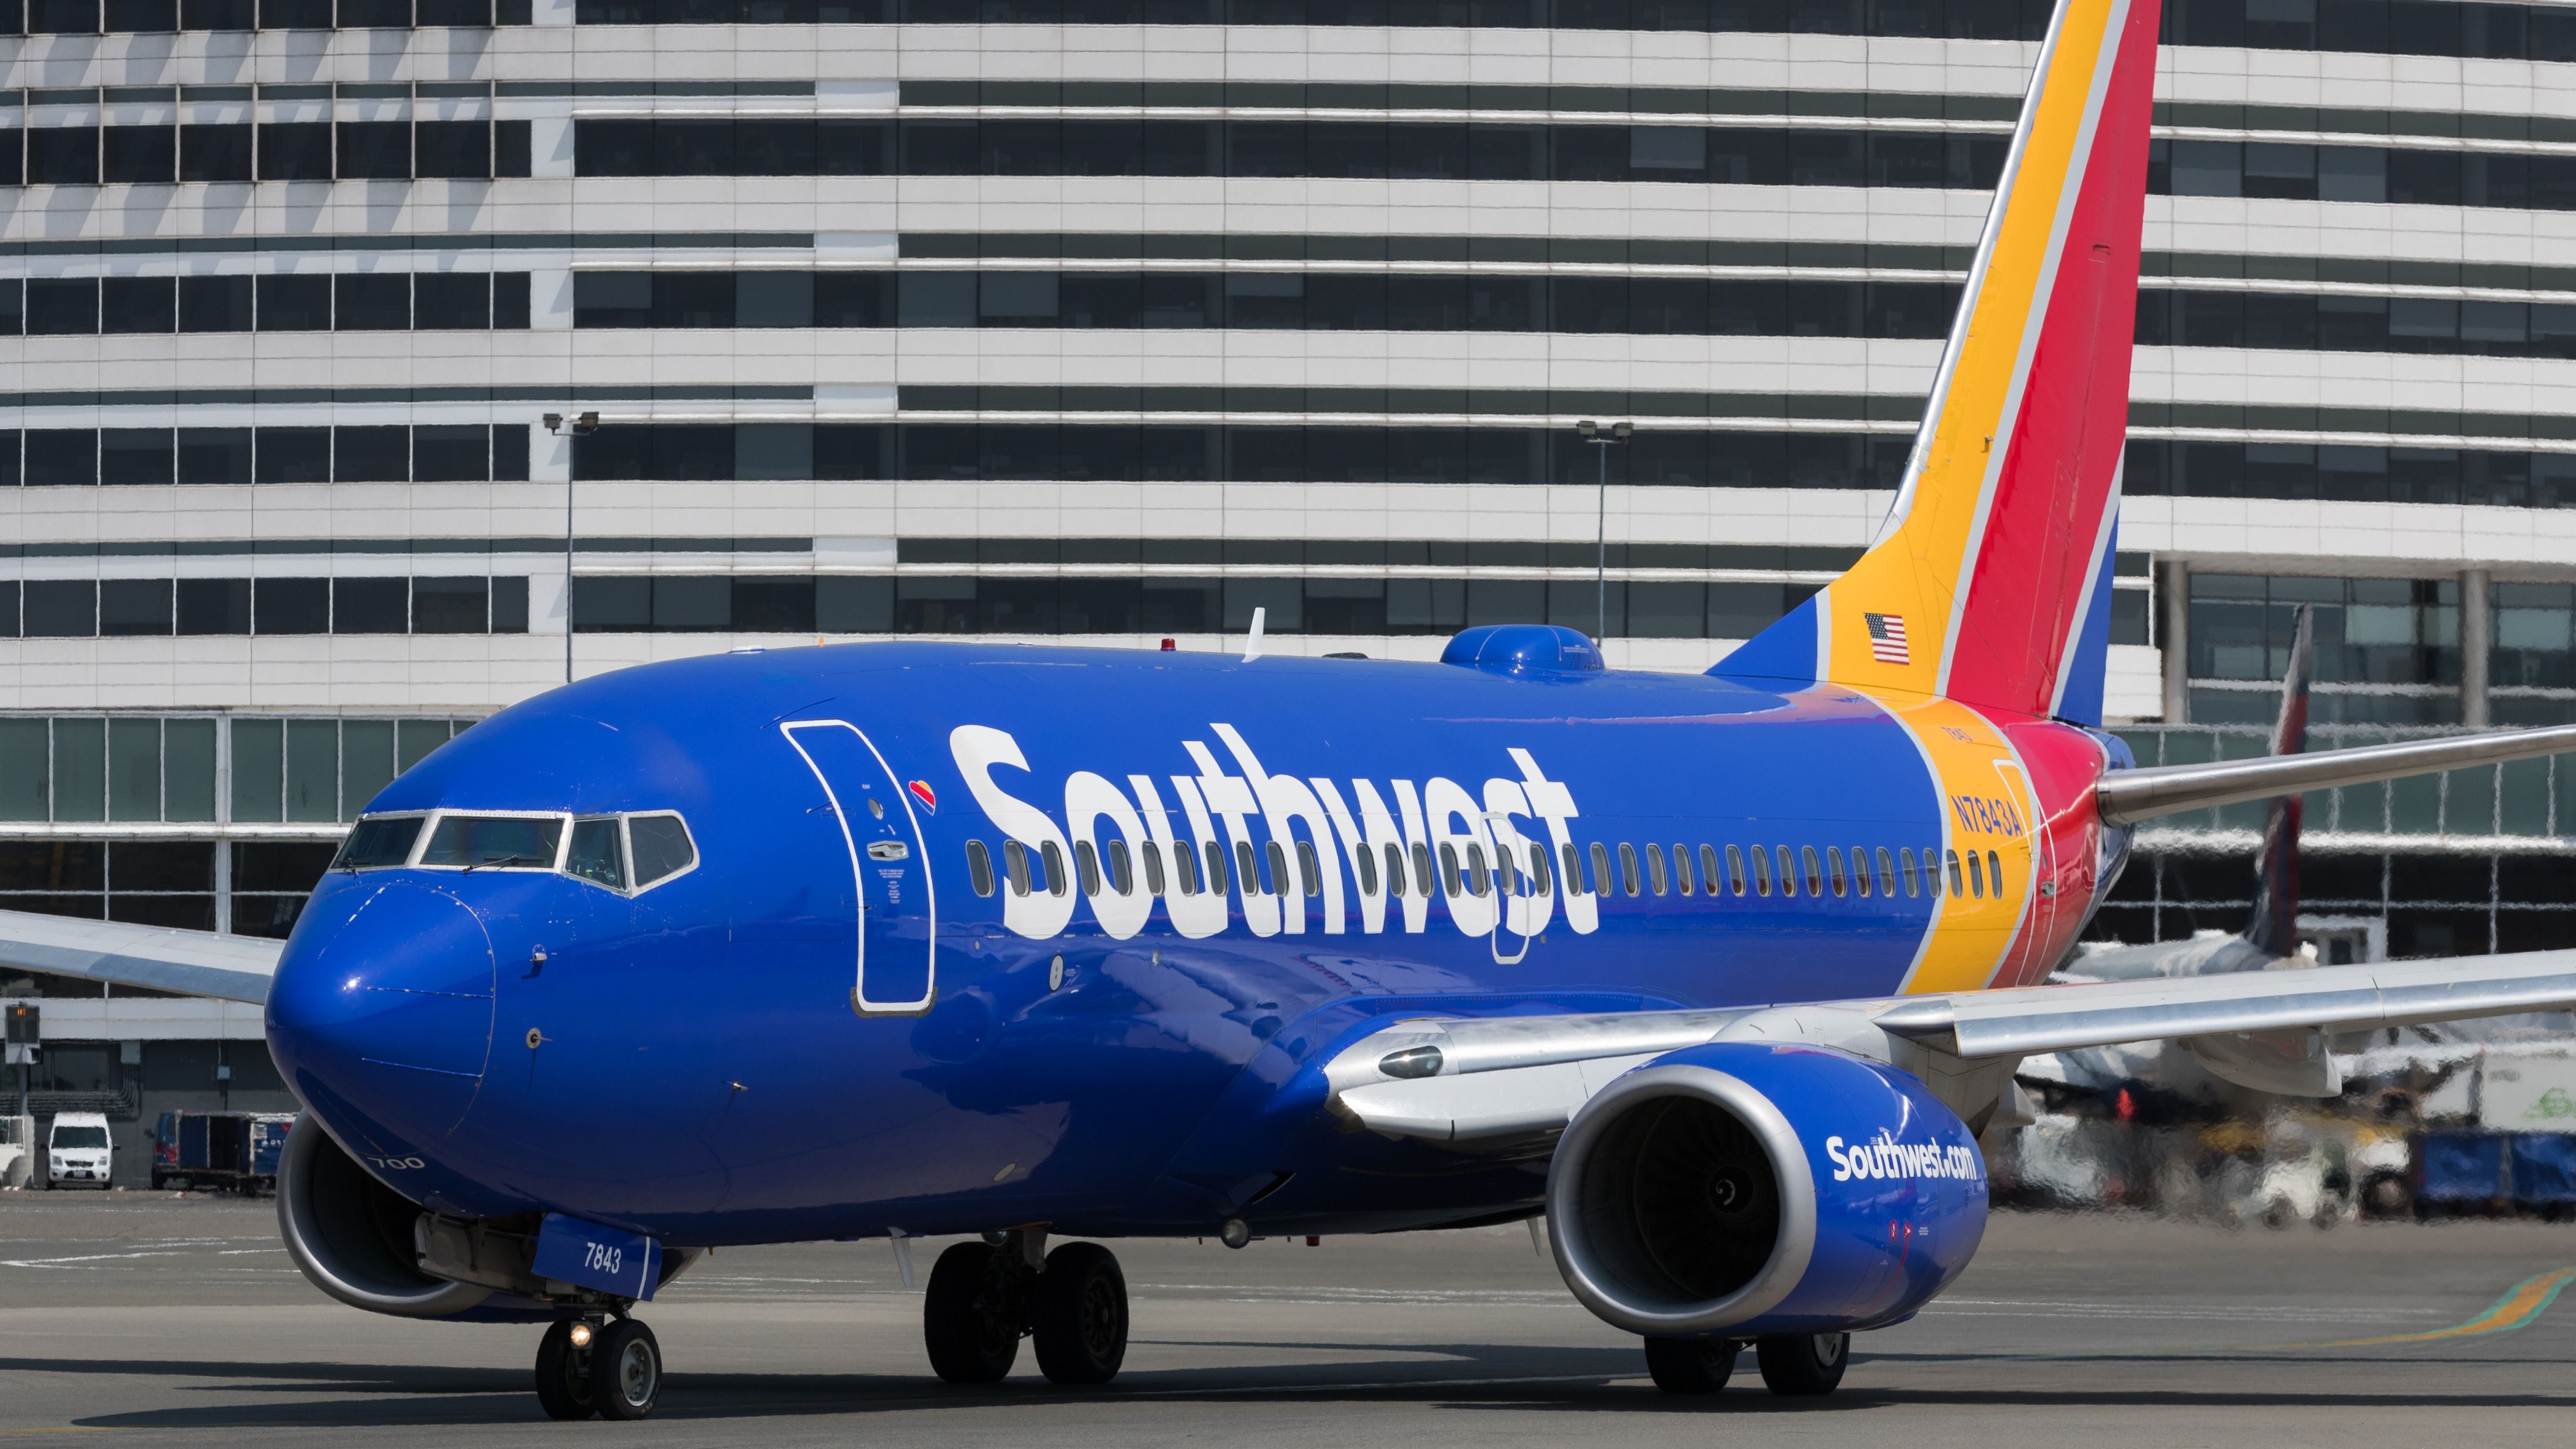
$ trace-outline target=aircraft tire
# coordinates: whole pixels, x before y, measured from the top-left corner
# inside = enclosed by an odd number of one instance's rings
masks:
[[[603,1419],[633,1421],[646,1419],[656,1407],[663,1376],[662,1359],[655,1336],[642,1321],[632,1318],[620,1318],[595,1337],[591,1353],[590,1389]]]
[[[1739,1352],[1737,1342],[1723,1338],[1697,1337],[1649,1337],[1644,1340],[1647,1366],[1657,1388],[1669,1394],[1707,1394],[1722,1391],[1729,1381]]]
[[[1051,1252],[1032,1292],[1033,1342],[1040,1367],[1048,1379],[1060,1385],[1095,1385],[1110,1382],[1122,1365],[1129,1334],[1128,1296],[1123,1274],[1113,1253],[1095,1242],[1067,1243]]]
[[[1001,1306],[989,1303],[985,1290],[996,1248],[980,1242],[963,1242],[945,1249],[934,1266],[925,1293],[924,1337],[932,1368],[944,1381],[963,1384],[993,1383],[1007,1376],[1017,1356],[1020,1325]]]
[[[571,1341],[572,1321],[562,1319],[549,1326],[538,1348],[534,1375],[537,1398],[548,1418],[563,1421],[580,1421],[599,1412],[589,1379],[589,1351],[575,1348]]]
[[[1769,1336],[1756,1340],[1757,1361],[1765,1385],[1777,1396],[1822,1396],[1836,1390],[1848,1366],[1850,1337],[1848,1333],[1826,1334]]]

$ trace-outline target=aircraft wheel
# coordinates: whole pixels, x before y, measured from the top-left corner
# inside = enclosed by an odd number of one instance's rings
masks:
[[[574,1321],[562,1320],[550,1325],[541,1341],[536,1358],[534,1379],[537,1397],[547,1416],[555,1420],[572,1421],[587,1419],[599,1410],[590,1383],[591,1349],[573,1345]]]
[[[1034,1345],[1040,1368],[1051,1381],[1064,1385],[1094,1385],[1109,1382],[1120,1369],[1128,1340],[1129,1318],[1126,1284],[1114,1254],[1096,1243],[1080,1242],[1063,1245],[1051,1252],[1033,1290],[1032,1315]]]
[[[1722,1391],[1729,1381],[1740,1349],[1735,1341],[1723,1338],[1691,1337],[1647,1337],[1644,1342],[1648,1369],[1655,1385],[1664,1392],[1674,1394],[1704,1394]]]
[[[1021,1328],[1010,1295],[987,1291],[994,1274],[996,1248],[978,1241],[953,1244],[938,1258],[928,1281],[924,1310],[924,1336],[932,1368],[943,1379],[953,1383],[992,1383],[1006,1377],[1016,1358]]]
[[[1785,1396],[1818,1396],[1832,1393],[1840,1384],[1848,1364],[1850,1337],[1848,1333],[1768,1336],[1756,1341],[1757,1360],[1764,1383],[1775,1394]]]
[[[655,1336],[642,1321],[622,1317],[596,1336],[591,1352],[591,1392],[604,1419],[632,1421],[646,1419],[656,1406],[662,1381],[662,1359]]]

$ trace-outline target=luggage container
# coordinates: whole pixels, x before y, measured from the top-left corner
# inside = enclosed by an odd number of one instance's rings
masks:
[[[161,1113],[155,1132],[152,1184],[156,1189],[175,1187],[208,1188],[246,1193],[274,1189],[280,1155],[295,1115],[234,1112],[207,1113],[173,1111]]]

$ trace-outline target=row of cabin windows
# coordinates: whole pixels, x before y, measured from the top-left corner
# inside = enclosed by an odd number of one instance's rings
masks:
[[[1698,845],[1696,883],[1691,846],[1675,843],[1668,858],[1662,845],[1618,843],[1615,876],[1610,845],[1596,841],[1589,846],[1593,895],[1772,896],[1810,896],[1896,897],[1901,885],[1904,896],[2003,896],[2006,880],[1997,852],[1923,851],[1852,846],[1847,857],[1842,847],[1723,847]],[[1140,875],[1149,895],[1229,890],[1227,848],[1211,840],[1199,852],[1175,843],[1167,863],[1160,843],[1147,841],[1133,854],[1122,838],[1097,849],[1088,841],[1075,842],[1070,875],[1058,844],[1044,843],[1035,856],[1019,840],[1004,841],[999,878],[987,845],[980,839],[966,843],[971,883],[978,896],[991,897],[1005,880],[1014,895],[1026,897],[1036,890],[1063,896],[1076,880],[1086,895],[1133,893]],[[1530,844],[1526,872],[1510,852],[1498,850],[1490,868],[1481,843],[1468,843],[1463,860],[1454,844],[1439,846],[1436,873],[1446,895],[1551,894],[1555,886],[1547,847]],[[1261,850],[1239,840],[1232,863],[1233,887],[1262,894],[1292,880],[1286,848],[1274,840]],[[1384,877],[1392,890],[1430,897],[1435,874],[1433,850],[1418,841],[1408,850],[1390,842],[1383,846]],[[1297,840],[1294,884],[1302,896],[1319,896],[1322,866],[1312,843]],[[1381,877],[1377,852],[1360,850],[1352,857],[1363,896],[1378,895]],[[1584,880],[1582,851],[1569,842],[1561,848],[1564,879],[1578,889]]]

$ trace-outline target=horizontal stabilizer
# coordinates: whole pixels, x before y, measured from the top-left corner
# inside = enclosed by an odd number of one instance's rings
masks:
[[[2106,775],[2096,787],[2097,805],[2106,824],[2125,825],[2164,815],[2267,798],[2461,768],[2533,758],[2576,750],[2576,725],[2513,732],[2423,739],[2305,754],[2122,770]]]
[[[2329,1033],[2511,1014],[2576,1005],[2576,950],[2107,983],[2054,985],[1928,997],[1876,1013],[1874,1023],[1887,1031],[1965,1059],[2012,1057],[2137,1041],[2310,1030]]]
[[[0,965],[148,989],[255,1004],[264,1004],[284,943],[272,940],[0,910]]]

